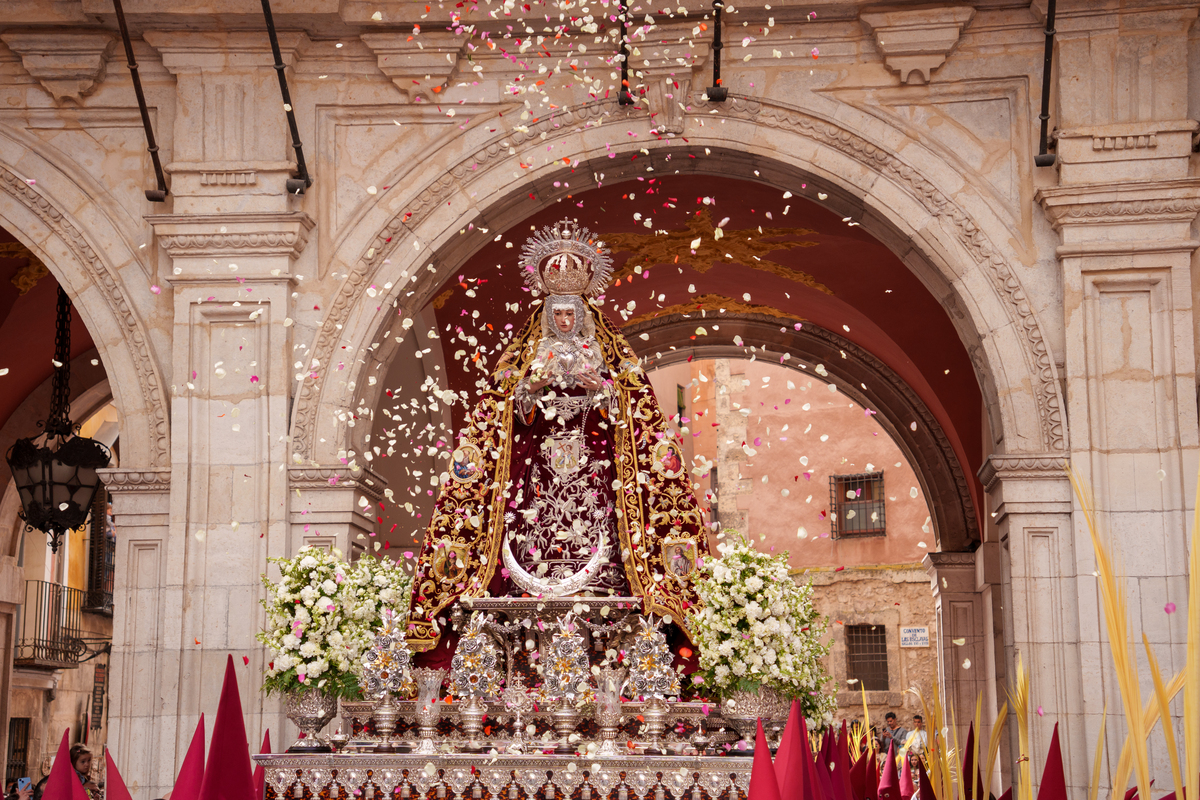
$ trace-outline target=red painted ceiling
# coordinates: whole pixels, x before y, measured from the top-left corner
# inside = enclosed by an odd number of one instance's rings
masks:
[[[13,281],[14,276],[29,263],[29,259],[0,257],[0,369],[7,368],[8,373],[0,377],[0,428],[4,425],[25,398],[52,375],[54,369],[51,361],[54,355],[55,323],[58,284],[53,275],[45,275],[23,296]],[[93,348],[93,341],[78,314],[73,312],[71,330],[71,354],[73,359]],[[0,227],[0,245],[18,241]],[[35,431],[28,431],[21,435],[29,435]]]
[[[472,393],[479,371],[463,372],[453,354],[468,345],[445,334],[446,326],[458,327],[493,347],[506,323],[518,327],[526,319],[529,294],[523,290],[516,259],[531,228],[574,217],[613,245],[617,275],[627,274],[635,262],[650,269],[610,289],[603,304],[618,323],[617,308],[636,301],[631,320],[706,295],[720,295],[738,302],[795,315],[846,337],[882,360],[914,389],[943,426],[973,487],[977,508],[982,508],[975,472],[982,463],[982,396],[966,351],[944,309],[914,275],[881,243],[812,200],[797,196],[785,198],[779,189],[739,180],[691,175],[621,182],[582,193],[539,212],[475,254],[460,273],[446,282],[435,296],[436,316],[452,387]],[[650,261],[630,262],[630,246],[653,255]],[[709,225],[719,225],[726,219],[723,238],[715,241]],[[696,256],[691,253],[692,240],[699,235],[705,242]],[[513,302],[521,303],[521,312],[505,310]],[[464,285],[474,290],[475,297],[468,297]]]

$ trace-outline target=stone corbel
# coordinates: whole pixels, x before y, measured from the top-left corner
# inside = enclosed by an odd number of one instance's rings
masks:
[[[652,123],[662,132],[676,134],[683,133],[686,109],[690,102],[691,88],[695,71],[702,68],[707,58],[706,54],[698,55],[686,64],[670,63],[669,54],[660,54],[643,45],[639,50],[646,55],[635,56],[631,61],[631,66],[640,62],[647,62],[651,65],[641,67],[649,101],[649,109],[652,115]]]
[[[61,105],[66,99],[78,105],[82,98],[92,93],[105,77],[107,61],[115,46],[116,36],[106,33],[19,32],[11,31],[0,35],[0,40],[21,57],[24,68]]]
[[[932,71],[940,67],[957,44],[962,33],[973,17],[975,10],[967,6],[943,6],[899,11],[864,12],[860,16],[861,22],[874,39],[887,67],[900,75],[901,82],[907,84],[924,84],[929,82]]]
[[[444,31],[429,31],[417,36],[404,33],[381,33],[363,34],[360,39],[376,55],[379,68],[406,96],[411,103],[420,97],[430,101],[446,87],[458,64],[467,40],[467,36]]]

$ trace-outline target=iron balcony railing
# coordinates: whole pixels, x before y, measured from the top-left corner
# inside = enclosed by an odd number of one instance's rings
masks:
[[[22,608],[14,663],[20,666],[59,668],[77,665],[87,649],[82,637],[82,609],[86,600],[86,591],[50,582],[30,580],[26,582],[25,602]]]

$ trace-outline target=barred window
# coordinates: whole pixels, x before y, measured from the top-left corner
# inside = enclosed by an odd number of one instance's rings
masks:
[[[884,483],[883,471],[848,475],[834,475],[830,477],[831,507],[831,534],[833,538],[882,535],[886,534]]]
[[[29,751],[30,719],[12,717],[10,721],[8,733],[8,748],[5,784],[29,775]]]
[[[862,689],[869,691],[887,691],[889,687],[886,627],[882,625],[846,625],[845,630],[847,649],[847,679],[858,679]]]

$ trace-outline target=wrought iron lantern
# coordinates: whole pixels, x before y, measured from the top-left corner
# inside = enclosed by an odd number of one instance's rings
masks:
[[[36,529],[49,535],[52,552],[57,552],[63,534],[85,524],[101,479],[96,471],[110,464],[111,453],[105,445],[92,439],[76,435],[76,426],[71,422],[69,405],[71,304],[64,290],[58,287],[55,350],[55,372],[53,377],[51,406],[48,419],[39,425],[45,429],[39,436],[17,440],[8,451],[7,458],[22,504],[21,516],[28,530]]]

